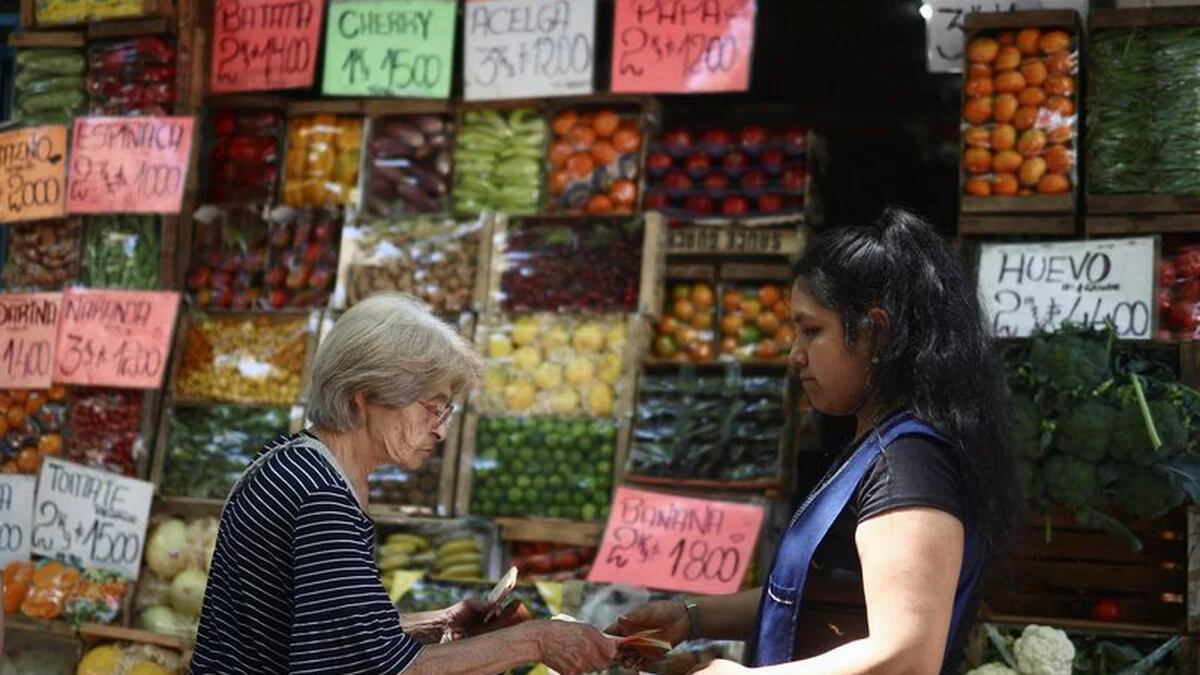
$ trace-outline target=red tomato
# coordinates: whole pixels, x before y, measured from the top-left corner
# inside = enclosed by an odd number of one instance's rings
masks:
[[[1176,271],[1179,278],[1191,278],[1200,277],[1200,247],[1190,247],[1181,250],[1178,255],[1175,264]]]
[[[1094,604],[1093,611],[1093,618],[1099,621],[1112,623],[1120,620],[1121,615],[1121,611],[1118,603],[1110,599],[1101,599]]]
[[[1173,261],[1167,260],[1162,260],[1160,267],[1160,287],[1167,287],[1173,286],[1177,279],[1176,269]]]
[[[1198,324],[1197,310],[1200,309],[1200,305],[1193,301],[1183,301],[1181,300],[1174,303],[1171,308],[1170,315],[1170,323],[1176,331],[1186,333],[1194,333]]]
[[[1179,300],[1191,302],[1200,302],[1200,279],[1192,279],[1179,284],[1177,295]]]

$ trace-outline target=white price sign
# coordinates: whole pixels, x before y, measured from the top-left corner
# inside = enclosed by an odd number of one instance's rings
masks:
[[[30,559],[31,543],[32,516],[34,505],[35,477],[18,475],[0,475],[0,568],[14,561],[26,561]]]
[[[928,64],[929,71],[933,73],[962,73],[965,31],[964,22],[968,14],[984,12],[1005,12],[1042,9],[1075,9],[1086,19],[1089,0],[924,0],[920,12],[926,23]]]
[[[153,484],[48,457],[43,463],[38,479],[31,541],[33,554],[54,558],[85,569],[98,568],[116,572],[131,580],[137,580],[154,489]]]
[[[488,100],[583,95],[592,93],[595,56],[595,34],[596,0],[467,0],[464,12],[464,86],[466,100]]]
[[[1112,321],[1118,337],[1126,339],[1150,339],[1154,332],[1156,238],[1142,238],[1021,244],[985,245],[981,248],[978,281],[978,288],[994,333],[998,337],[1026,337],[1039,330],[1053,331],[1065,323],[1100,328]]]

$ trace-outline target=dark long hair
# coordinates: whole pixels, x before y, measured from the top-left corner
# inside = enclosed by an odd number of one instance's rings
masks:
[[[847,342],[853,344],[870,324],[867,311],[878,307],[887,313],[886,336],[868,373],[877,405],[904,407],[948,437],[961,456],[967,485],[967,498],[977,517],[976,526],[995,552],[1005,549],[1014,537],[1022,506],[1015,461],[1009,442],[1009,418],[1006,388],[975,288],[949,244],[927,222],[907,211],[888,208],[872,226],[832,229],[807,249],[795,268],[796,279],[817,302],[841,314]]]

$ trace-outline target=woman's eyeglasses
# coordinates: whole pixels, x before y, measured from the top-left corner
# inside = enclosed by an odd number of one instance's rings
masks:
[[[433,404],[423,401],[419,404],[434,417],[434,429],[439,428],[449,420],[457,410],[457,406],[452,403],[448,403],[445,407],[440,409]]]

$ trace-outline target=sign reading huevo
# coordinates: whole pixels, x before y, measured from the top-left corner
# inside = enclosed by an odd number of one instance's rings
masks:
[[[755,545],[764,519],[764,508],[758,505],[692,498],[622,487],[618,487],[603,541],[588,578],[592,582],[622,583],[635,586],[704,594],[725,594],[737,591],[752,559]]]
[[[180,299],[179,293],[163,291],[121,291],[71,288],[64,295],[54,365],[54,381],[65,384],[150,389],[161,387]]]
[[[0,297],[0,381],[8,388],[46,389],[51,386],[53,361],[62,293],[2,293]]]
[[[318,0],[217,0],[215,6],[210,89],[212,93],[248,92],[309,87],[313,84],[320,43],[320,33],[325,3]]]
[[[686,93],[748,90],[753,49],[756,0],[615,0],[611,91],[619,93]]]
[[[67,131],[65,126],[41,126],[21,129],[0,133],[0,222],[14,222],[54,218],[64,215],[66,203],[66,171]]]
[[[70,213],[178,213],[181,207],[191,152],[194,117],[148,117],[83,117],[76,119],[72,141],[67,208]]]

